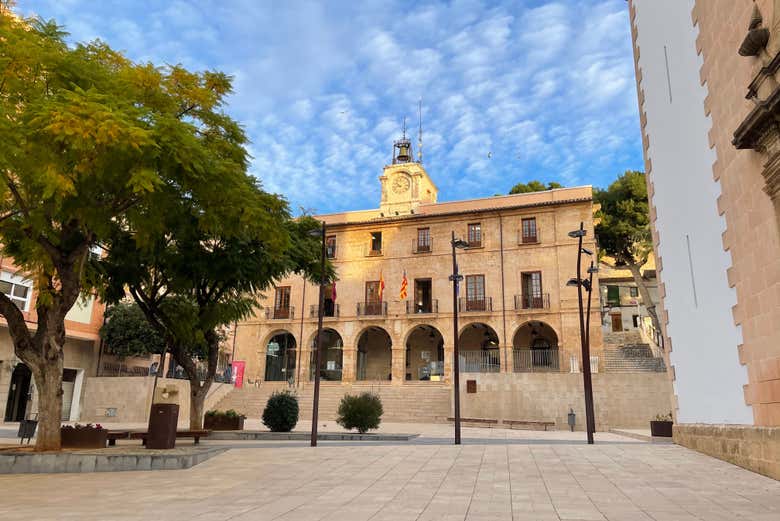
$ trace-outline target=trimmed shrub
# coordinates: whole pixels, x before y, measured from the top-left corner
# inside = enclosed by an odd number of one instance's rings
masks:
[[[273,432],[289,432],[294,428],[297,423],[299,414],[299,408],[297,396],[288,390],[278,392],[274,392],[270,397],[263,412],[262,417],[263,424]]]
[[[346,429],[357,429],[359,433],[363,434],[369,430],[378,428],[381,422],[381,417],[383,413],[383,408],[381,400],[378,395],[368,392],[364,392],[357,396],[349,395],[345,395],[342,399],[339,405],[337,423]]]

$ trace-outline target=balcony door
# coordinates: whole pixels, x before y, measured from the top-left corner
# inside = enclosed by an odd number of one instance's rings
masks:
[[[537,309],[543,307],[542,285],[541,272],[537,271],[533,272],[522,273],[521,277],[523,308],[526,309]]]
[[[485,279],[484,275],[468,275],[465,277],[466,285],[466,311],[485,311],[486,307],[485,290]]]
[[[380,285],[380,281],[367,281],[365,289],[365,302],[366,314],[371,315],[377,315],[381,314],[382,303],[379,290]]]
[[[414,306],[415,313],[432,313],[432,284],[431,279],[415,279],[414,283],[415,285],[415,299]]]
[[[290,298],[291,288],[287,286],[276,288],[274,307],[274,318],[279,319],[290,318]]]

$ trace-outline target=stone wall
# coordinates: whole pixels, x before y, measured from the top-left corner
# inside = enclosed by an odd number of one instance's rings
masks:
[[[94,377],[85,379],[81,422],[104,423],[145,423],[148,419],[152,389],[154,384],[154,377]],[[189,420],[189,382],[185,380],[161,378],[158,382],[158,396],[163,388],[168,389],[168,396],[162,400],[169,403],[178,403],[180,407],[179,414],[179,425],[187,424]],[[217,383],[213,383],[206,400],[205,410],[209,410],[232,389],[232,385]],[[116,409],[116,416],[106,416],[108,408]]]
[[[760,427],[741,425],[680,424],[673,427],[675,442],[681,445],[776,479],[780,480],[780,427]]]
[[[556,429],[567,429],[567,414],[571,407],[576,415],[576,430],[585,430],[583,378],[581,373],[534,373],[494,374],[468,373],[462,375],[461,394],[461,415],[467,417],[518,420],[556,421]],[[658,414],[667,414],[671,409],[671,393],[666,373],[644,373],[606,374],[593,374],[594,405],[597,430],[606,432],[611,428],[636,428],[649,429],[649,422]],[[467,393],[467,380],[477,380],[477,392],[472,394]]]

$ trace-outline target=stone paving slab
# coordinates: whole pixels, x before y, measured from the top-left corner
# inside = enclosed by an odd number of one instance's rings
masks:
[[[418,439],[402,443],[323,442],[317,449],[297,441],[235,442],[232,449],[188,470],[161,472],[0,476],[0,520],[40,520],[219,520],[340,521],[523,520],[696,521],[747,519],[763,521],[780,520],[780,482],[676,445],[647,443],[598,432],[595,446],[584,444],[584,433],[506,431],[498,437],[489,429],[463,428],[464,445],[451,445],[451,430],[429,425]]]
[[[212,431],[208,439],[213,440],[251,440],[255,441],[276,440],[288,440],[309,441],[311,438],[311,433],[302,431],[290,432],[274,432],[254,430],[242,430],[240,431]],[[362,434],[351,432],[318,432],[317,439],[327,441],[409,441],[419,436],[419,434],[368,433]]]

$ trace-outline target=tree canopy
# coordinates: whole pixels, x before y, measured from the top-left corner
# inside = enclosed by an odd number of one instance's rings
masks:
[[[556,182],[550,182],[546,185],[540,181],[536,180],[532,180],[527,183],[519,183],[513,186],[509,193],[510,195],[513,194],[527,193],[550,190],[559,188],[563,188],[563,186]]]
[[[649,208],[645,174],[637,171],[626,171],[605,190],[594,190],[594,200],[600,206],[595,215],[598,221],[596,232],[602,252],[615,259],[617,265],[628,266],[634,264],[641,266],[645,264],[652,250],[650,231]]]
[[[108,352],[121,357],[139,356],[151,353],[161,354],[165,346],[163,338],[156,329],[152,327],[143,312],[137,304],[128,302],[123,302],[108,308],[105,314],[105,322],[100,331],[100,335]]]

